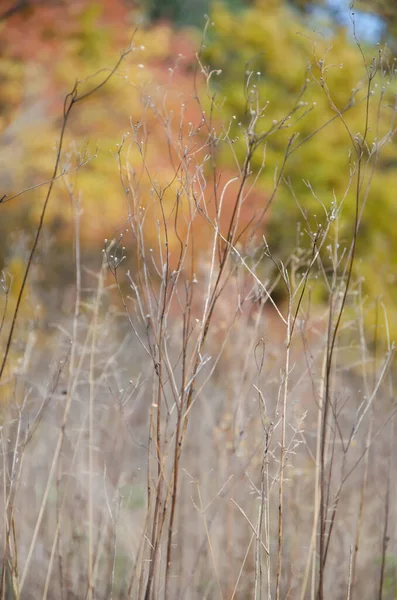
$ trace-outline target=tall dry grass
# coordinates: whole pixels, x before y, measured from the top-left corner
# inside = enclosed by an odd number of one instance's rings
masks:
[[[37,331],[21,328],[24,296],[45,222],[46,207],[53,192],[50,186],[13,314],[4,308],[2,377],[2,563],[1,598],[140,598],[144,599],[259,598],[394,598],[397,590],[395,516],[393,346],[387,334],[387,307],[363,297],[356,243],[381,147],[394,133],[394,110],[386,136],[369,149],[368,101],[383,70],[382,55],[376,64],[366,65],[365,118],[361,136],[350,130],[345,115],[354,105],[334,114],[344,121],[351,146],[346,161],[346,192],[331,203],[318,199],[325,217],[317,227],[303,209],[295,253],[283,262],[273,255],[263,224],[281,186],[287,186],[298,204],[293,182],[284,177],[290,156],[311,139],[288,138],[283,161],[273,179],[274,186],[263,207],[242,224],[241,216],[267,166],[265,153],[260,169],[254,171],[251,158],[265,148],[272,135],[287,128],[291,120],[305,118],[299,97],[290,112],[264,132],[260,126],[265,106],[247,77],[248,125],[239,133],[245,140],[244,160],[238,159],[228,123],[222,123],[219,106],[209,87],[214,74],[203,65],[199,52],[194,79],[206,79],[208,96],[195,96],[201,117],[197,124],[173,123],[165,96],[143,97],[142,118],[131,125],[115,156],[127,207],[124,225],[104,243],[101,266],[96,273],[86,270],[80,260],[79,219],[81,204],[72,176],[62,170],[63,138],[71,111],[89,95],[80,93],[78,84],[67,97],[53,180],[61,170],[75,214],[75,296],[69,318],[58,321],[43,345]],[[172,177],[164,182],[148,159],[151,141],[144,120],[148,110],[155,114],[167,140]],[[339,223],[347,201],[354,200],[355,215],[349,239],[341,238]],[[220,147],[234,159],[234,173],[225,182],[218,162]],[[364,328],[366,310],[375,312],[375,331]],[[331,105],[333,93],[320,81]],[[4,276],[2,286],[6,300],[9,286]],[[326,301],[313,301],[319,289]],[[382,91],[376,100],[382,110]]]

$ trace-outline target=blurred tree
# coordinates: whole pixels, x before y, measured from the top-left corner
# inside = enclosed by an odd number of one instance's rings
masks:
[[[287,126],[267,138],[266,167],[257,183],[257,192],[246,212],[248,220],[263,208],[272,191],[275,173],[279,172],[290,136],[299,133],[298,143],[320,130],[289,157],[284,176],[291,181],[293,191],[283,181],[272,205],[270,225],[266,226],[266,235],[274,253],[286,259],[305,236],[304,211],[314,229],[335,201],[344,203],[339,235],[342,243],[351,238],[354,197],[353,190],[344,196],[348,182],[351,141],[340,118],[325,126],[335,115],[319,78],[325,77],[334,105],[341,110],[347,106],[355,89],[356,104],[344,114],[346,124],[355,135],[363,134],[365,123],[365,71],[361,56],[342,26],[330,28],[327,36],[317,36],[295,5],[277,0],[257,0],[245,4],[236,0],[233,5],[213,4],[211,16],[216,25],[210,31],[204,60],[213,68],[223,72],[210,80],[221,99],[220,117],[229,125],[237,157],[242,160],[246,150],[238,123],[249,123],[249,94],[256,93],[267,108],[258,124],[258,132],[271,128],[274,120],[283,119],[299,100],[301,104]],[[0,24],[0,192],[11,195],[48,179],[54,161],[54,145],[58,138],[64,94],[72,88],[76,78],[83,79],[100,67],[109,68],[130,38],[133,28],[135,3],[119,0],[80,0],[76,3],[38,2],[28,10],[16,11]],[[129,126],[130,118],[137,123],[142,113],[142,97],[154,88],[174,86],[168,96],[169,110],[179,116],[181,99],[192,96],[190,74],[197,44],[181,30],[176,33],[168,22],[141,28],[136,38],[137,51],[122,73],[88,103],[80,106],[68,129],[63,163],[75,164],[89,139],[94,157],[85,167],[75,172],[76,186],[83,198],[82,243],[97,253],[98,247],[125,218],[125,210],[116,162],[110,158]],[[397,210],[393,192],[396,175],[396,144],[392,139],[383,147],[372,182],[358,242],[368,289],[382,293],[386,303],[397,302],[397,240],[394,234]],[[43,196],[40,188],[11,202],[0,204],[0,267],[12,258],[14,245],[9,235],[34,229]],[[370,102],[368,147],[384,136],[392,122],[396,85],[392,78],[379,104],[383,82],[381,76]],[[71,202],[60,179],[46,225],[58,244],[69,244],[73,235]],[[145,118],[153,143],[148,160],[160,182],[170,178],[166,137],[151,110],[145,110]],[[219,168],[228,174],[235,167],[230,153],[219,144]],[[169,68],[175,65],[179,52],[189,58],[175,72],[171,84]],[[200,121],[196,104],[191,101],[189,121]],[[258,152],[252,159],[253,168],[259,168],[264,156]],[[55,276],[66,272],[51,259]],[[131,150],[131,159],[139,164],[139,156]]]
[[[385,33],[387,41],[395,48],[397,43],[397,3],[393,0],[357,0],[357,8],[361,9],[369,14],[375,14],[382,20],[385,28]]]
[[[149,19],[153,22],[160,20],[167,20],[172,22],[178,26],[195,26],[202,27],[205,20],[205,15],[209,13],[212,8],[213,0],[149,0],[149,2],[142,2],[141,6],[148,15]],[[243,9],[252,4],[252,0],[225,0],[225,4],[231,12],[238,11]]]
[[[350,25],[353,16],[354,16],[359,35],[362,40],[366,40],[368,37],[374,41],[383,43],[387,42],[393,51],[397,51],[397,3],[393,0],[288,0],[290,4],[306,15],[312,15],[314,14],[327,17],[336,24],[345,25]]]
[[[271,221],[266,230],[268,242],[278,257],[285,259],[291,254],[299,239],[308,239],[306,233],[309,223],[314,231],[321,222],[324,226],[335,202],[344,206],[338,232],[341,245],[351,239],[355,208],[354,186],[346,193],[349,185],[352,139],[346,130],[347,125],[353,137],[365,131],[367,80],[365,65],[355,43],[342,26],[329,31],[327,36],[320,36],[305,24],[305,19],[285,3],[256,0],[255,5],[241,13],[238,19],[221,4],[215,5],[211,17],[214,22],[206,48],[206,59],[210,68],[221,72],[211,80],[222,101],[222,114],[226,123],[230,123],[230,136],[235,139],[234,149],[241,162],[245,152],[245,144],[237,123],[247,124],[250,118],[248,97],[259,97],[261,106],[267,107],[258,123],[258,133],[272,130],[272,125],[291,112],[299,104],[287,126],[267,136],[266,167],[258,182],[263,188],[263,197],[268,198],[283,163],[285,153],[292,136],[297,135],[297,150],[292,153],[285,167],[284,176],[272,206]],[[375,290],[392,304],[397,301],[397,239],[393,228],[397,213],[392,182],[397,175],[394,158],[397,152],[397,142],[390,136],[382,149],[371,184],[358,240],[359,254],[362,259],[361,272],[365,277],[367,290]],[[369,108],[368,149],[394,129],[396,83],[393,79],[393,70],[386,57],[374,83]],[[259,151],[252,159],[253,168],[258,170],[264,157]],[[375,49],[364,46],[370,64]],[[347,108],[343,122],[336,113]],[[368,170],[363,186],[369,182]],[[393,326],[397,329],[397,317]]]
[[[178,26],[193,25],[200,26],[204,20],[204,15],[208,13],[209,9],[210,0],[151,0],[144,5],[149,18],[153,22],[160,20],[166,20],[171,22]]]
[[[0,17],[0,22],[5,20],[19,13],[45,5],[60,3],[63,0],[2,0],[1,6]]]

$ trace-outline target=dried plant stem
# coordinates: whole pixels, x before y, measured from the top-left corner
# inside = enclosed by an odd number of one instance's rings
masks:
[[[394,424],[393,420],[390,427],[390,451],[388,460],[387,481],[384,503],[384,520],[383,525],[382,548],[379,585],[379,591],[378,596],[379,600],[382,600],[387,556],[387,548],[389,539],[388,536],[389,519],[390,505],[390,485],[392,469],[392,459],[393,453],[391,450],[394,446]]]
[[[27,263],[20,288],[17,296],[17,300],[11,322],[11,326],[7,338],[6,345],[0,367],[0,382],[3,376],[7,362],[16,324],[18,317],[29,274],[31,270],[43,228],[48,205],[51,197],[55,181],[56,181],[61,158],[66,130],[71,113],[75,105],[99,91],[108,82],[118,69],[121,63],[124,59],[131,51],[131,45],[127,50],[122,53],[116,64],[107,76],[97,85],[87,92],[79,94],[79,82],[76,82],[72,91],[66,95],[64,102],[63,114],[63,118],[53,171],[52,175],[42,208],[32,247],[30,251]]]
[[[354,590],[356,579],[356,574],[358,554],[360,549],[360,543],[361,531],[363,523],[364,504],[367,487],[369,466],[369,451],[371,444],[373,425],[373,419],[371,416],[370,420],[366,442],[366,449],[364,458],[363,473],[361,486],[359,507],[356,526],[356,535],[352,563],[350,597],[353,600],[354,594]]]
[[[300,595],[300,599],[304,600],[311,570],[312,575],[311,582],[311,600],[315,599],[316,583],[315,579],[317,570],[317,542],[318,522],[320,503],[320,496],[319,492],[320,486],[320,471],[321,449],[321,433],[322,411],[322,403],[324,396],[324,390],[326,370],[326,363],[327,355],[324,350],[320,381],[320,387],[318,395],[319,403],[317,414],[316,452],[315,457],[315,473],[313,495],[313,521],[311,538],[307,561]]]
[[[20,589],[22,593],[37,540],[40,528],[53,482],[55,471],[57,467],[64,439],[69,413],[71,408],[75,390],[77,384],[79,373],[85,358],[88,352],[88,343],[92,335],[92,328],[90,328],[87,334],[78,366],[75,373],[71,388],[68,391],[61,425],[48,476],[33,534],[21,578],[20,583]],[[100,302],[100,297],[98,293],[96,302]]]
[[[217,584],[220,599],[223,600],[222,587],[220,581],[215,558],[211,541],[210,533],[208,527],[207,520],[205,514],[204,507],[202,501],[201,492],[199,484],[197,482],[197,491],[199,503],[199,509],[203,519],[206,535],[212,563],[213,568]]]
[[[94,465],[93,455],[94,441],[94,419],[95,397],[96,386],[95,383],[95,368],[97,348],[97,339],[98,321],[101,298],[103,294],[104,284],[104,274],[105,262],[99,274],[97,300],[94,305],[94,311],[92,323],[92,331],[90,357],[89,378],[89,436],[88,459],[89,466],[88,487],[88,600],[93,600],[94,595],[93,572],[93,487]]]
[[[285,366],[283,380],[283,393],[281,419],[281,437],[280,458],[279,481],[279,495],[278,518],[278,543],[277,564],[276,585],[275,600],[280,600],[282,571],[283,563],[284,505],[284,478],[286,454],[286,434],[287,412],[287,402],[289,390],[290,361],[292,326],[292,308],[290,304],[287,320],[286,349]]]

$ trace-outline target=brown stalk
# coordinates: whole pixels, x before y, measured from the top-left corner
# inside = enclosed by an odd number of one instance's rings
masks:
[[[39,241],[43,228],[48,205],[52,194],[54,183],[56,180],[60,163],[64,140],[68,122],[72,111],[75,105],[96,93],[108,82],[118,69],[123,60],[132,50],[132,45],[122,53],[119,59],[108,75],[97,85],[90,90],[79,95],[79,81],[76,82],[71,92],[67,94],[64,101],[63,118],[55,161],[52,175],[42,208],[32,247],[30,251],[22,282],[18,293],[16,305],[12,318],[10,330],[7,338],[6,345],[0,368],[0,382],[3,376],[7,362],[17,320],[28,278],[38,246]]]

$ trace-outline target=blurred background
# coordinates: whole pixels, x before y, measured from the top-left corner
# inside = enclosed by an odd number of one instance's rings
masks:
[[[354,38],[354,32],[368,60],[385,43],[391,79],[378,126],[369,133],[370,140],[380,136],[390,129],[392,116],[387,104],[394,105],[393,56],[396,45],[397,9],[392,1],[362,1],[350,6],[347,1],[257,0],[214,2],[207,0],[77,0],[72,2],[36,0],[2,1],[0,11],[0,193],[5,197],[0,207],[0,268],[12,276],[16,289],[31,244],[46,187],[34,187],[50,179],[59,135],[64,99],[76,80],[82,80],[99,70],[113,66],[123,48],[127,46],[136,27],[134,57],[127,60],[118,75],[88,103],[80,106],[69,125],[61,163],[63,170],[72,167],[73,184],[78,188],[82,211],[80,233],[85,264],[98,267],[103,240],[124,225],[126,208],[117,162],[117,145],[143,114],[143,97],[167,92],[167,109],[180,116],[183,101],[189,112],[187,120],[196,124],[201,117],[193,98],[192,75],[207,13],[214,24],[208,34],[202,60],[211,68],[223,71],[209,84],[222,100],[221,117],[226,122],[247,124],[245,85],[246,69],[254,72],[263,102],[270,102],[265,117],[269,123],[289,112],[300,95],[309,63],[326,51],[330,62],[328,83],[336,106],[342,110],[355,90],[361,87],[365,68]],[[266,237],[273,252],[284,261],[295,248],[302,206],[314,223],[322,220],[320,202],[327,207],[344,196],[349,176],[346,159],[350,141],[340,120],[324,130],[291,157],[284,176],[292,181],[301,209],[287,185],[281,185],[266,221]],[[388,303],[396,301],[397,238],[394,232],[397,214],[394,186],[396,171],[396,146],[394,140],[384,146],[372,183],[358,243],[363,257],[362,272],[366,289]],[[49,307],[60,282],[74,281],[74,268],[70,253],[74,229],[70,189],[60,177],[51,201],[36,271],[37,291]],[[279,134],[270,139],[267,146],[267,165],[257,182],[256,196],[250,200],[247,221],[272,193],[275,169],[282,163],[287,135]],[[334,115],[322,90],[311,82],[302,97],[312,109],[293,127],[304,137]],[[170,165],[164,158],[167,143],[162,128],[149,110],[145,112],[153,148],[150,160],[160,180],[170,178]],[[346,117],[351,128],[359,134],[363,129],[364,107],[359,103]],[[355,203],[346,201],[341,223],[343,235],[350,236]],[[219,159],[226,174],[234,167],[234,157],[220,149]],[[244,141],[236,141],[237,158],[244,156]],[[369,108],[374,125],[378,108],[376,102]],[[253,159],[256,168],[262,159],[258,152]],[[397,321],[390,315],[392,330],[396,331]],[[13,200],[9,199],[25,190],[29,190]],[[197,81],[204,90],[204,80]]]
[[[156,481],[156,455],[147,450],[149,412],[153,413],[156,385],[171,403],[162,414],[164,455],[172,448],[175,413],[168,373],[159,378],[157,364],[131,330],[112,276],[98,277],[108,240],[119,240],[117,250],[125,257],[118,271],[120,288],[129,296],[142,252],[127,229],[131,195],[140,216],[147,208],[143,243],[148,252],[158,244],[160,227],[152,211],[156,192],[178,178],[170,139],[184,142],[194,130],[190,149],[208,207],[215,182],[224,193],[221,226],[226,232],[235,204],[237,184],[223,185],[237,174],[247,152],[244,132],[251,120],[248,94],[254,89],[265,109],[256,127],[259,135],[292,114],[288,127],[277,127],[251,159],[250,194],[240,211],[239,249],[261,282],[276,281],[281,259],[294,275],[310,264],[314,233],[332,221],[331,245],[323,249],[316,275],[308,279],[305,300],[310,323],[297,319],[290,363],[285,361],[285,328],[275,310],[263,309],[260,285],[242,308],[240,295],[246,283],[233,262],[214,314],[198,379],[199,390],[184,451],[175,536],[175,598],[218,598],[214,565],[218,563],[224,598],[251,598],[258,568],[250,523],[257,523],[259,491],[269,437],[273,440],[268,454],[269,518],[265,537],[271,547],[272,569],[276,570],[278,508],[280,399],[289,365],[293,365],[288,393],[288,474],[286,492],[285,568],[281,597],[308,597],[315,587],[319,430],[324,392],[324,357],[329,355],[327,328],[336,315],[326,281],[334,276],[341,291],[347,278],[344,266],[354,230],[356,189],[351,180],[356,164],[353,149],[365,136],[365,154],[359,198],[360,222],[354,277],[334,358],[332,408],[327,441],[332,449],[329,471],[330,530],[340,500],[326,578],[327,598],[345,598],[352,567],[357,598],[397,598],[397,509],[395,475],[395,396],[389,372],[393,351],[387,342],[397,336],[397,198],[396,96],[397,4],[392,0],[311,0],[0,0],[0,274],[1,340],[4,344],[54,166],[62,126],[65,97],[79,80],[82,94],[103,79],[132,40],[134,48],[105,87],[74,108],[67,126],[58,172],[11,347],[8,372],[0,388],[0,405],[10,402],[0,429],[4,463],[4,513],[16,515],[18,551],[9,550],[7,570],[25,584],[23,598],[87,598],[88,521],[94,528],[96,598],[140,597],[129,584],[140,557],[147,568],[150,552],[140,535],[152,526],[146,515],[149,477]],[[192,333],[207,290],[209,241],[214,233],[202,215],[197,216],[193,246],[198,284],[192,314]],[[169,317],[162,342],[184,392],[180,358],[187,348],[183,303]],[[170,185],[161,200],[170,224],[168,246],[172,270],[184,235],[174,224],[175,189]],[[215,155],[217,168],[207,159],[203,110],[219,135]],[[132,300],[139,332],[150,345],[155,336]],[[278,284],[271,293],[276,304],[286,303],[285,285]],[[264,235],[273,260],[254,261],[264,255]],[[291,136],[297,146],[283,168]],[[255,222],[255,239],[243,236]],[[155,278],[155,259],[147,258]],[[215,560],[208,550],[211,534]],[[191,285],[183,280],[178,293]],[[281,167],[284,175],[274,190]]]

